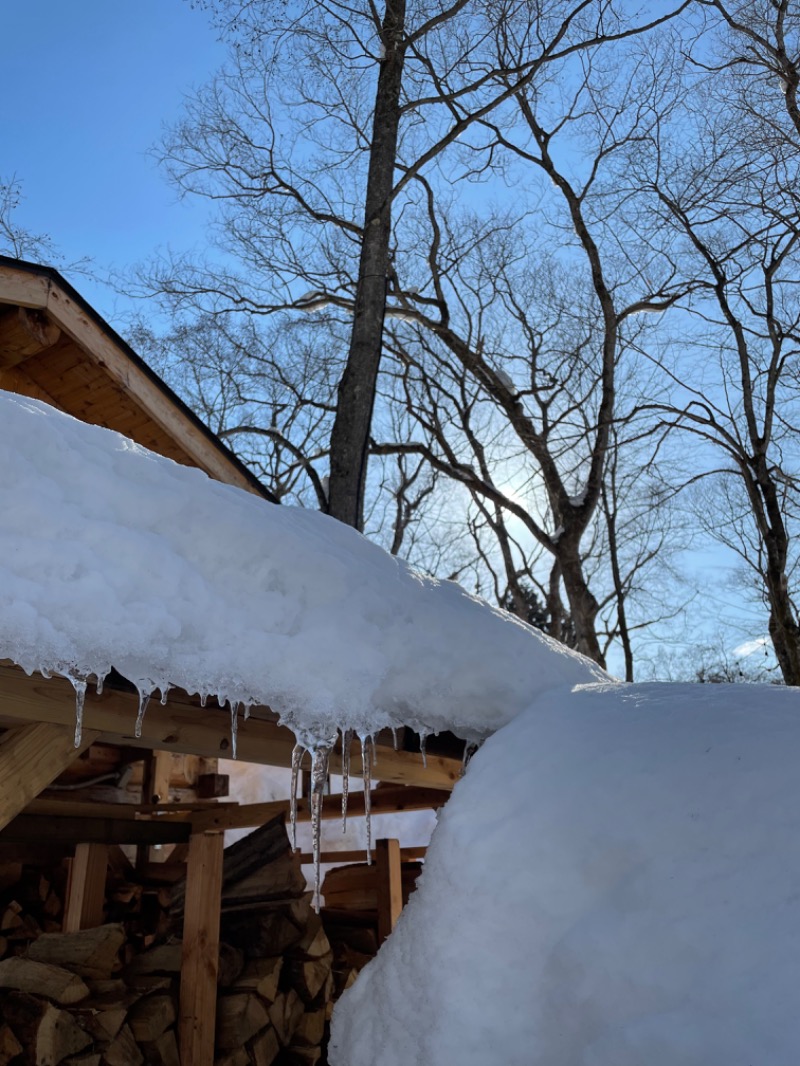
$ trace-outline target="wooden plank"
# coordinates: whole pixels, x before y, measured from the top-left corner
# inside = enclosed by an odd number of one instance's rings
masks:
[[[339,863],[344,865],[351,863],[360,864],[366,862],[366,849],[356,849],[339,851],[332,850],[320,852],[320,863],[325,864]],[[414,861],[424,859],[427,853],[427,846],[415,846],[400,849],[401,862]],[[302,852],[299,857],[302,865],[311,865],[313,861],[313,852]],[[374,848],[371,853],[374,861],[376,857],[376,852]]]
[[[378,903],[378,939],[380,944],[389,936],[394,929],[403,907],[402,872],[399,840],[392,838],[377,840],[376,845],[377,897]]]
[[[191,823],[184,821],[163,819],[153,820],[138,820],[120,819],[114,816],[94,818],[80,817],[44,817],[22,814],[15,818],[0,831],[0,845],[30,843],[74,846],[80,842],[125,845],[182,843],[188,841],[191,831]]]
[[[133,736],[138,701],[135,695],[106,688],[99,698],[93,690],[87,692],[84,715],[85,729],[97,732],[101,741],[129,746],[224,758],[230,755],[230,717],[228,712],[212,707],[202,708],[187,696],[172,691],[166,707],[153,700],[146,714],[140,739]],[[70,726],[74,721],[74,693],[69,682],[61,678],[44,679],[37,675],[29,677],[11,664],[0,664],[0,716],[7,722],[31,721]],[[419,754],[394,750],[378,745],[374,779],[399,784],[410,784],[450,791],[461,774],[461,760],[435,756],[428,757],[426,769]],[[291,731],[266,717],[271,712],[266,708],[254,708],[248,721],[240,721],[238,736],[238,761],[289,767],[295,739]],[[340,773],[341,760],[338,755],[331,758],[331,772]],[[355,775],[360,764],[354,752],[352,770]]]
[[[90,355],[95,362],[101,365],[109,376],[123,387],[126,393],[135,398],[157,424],[181,445],[197,466],[224,483],[235,485],[257,495],[257,489],[214,442],[190,419],[177,407],[173,399],[143,370],[130,360],[129,356],[65,291],[54,285],[50,289],[47,300],[47,309],[52,319]]]
[[[213,1066],[219,950],[219,934],[224,838],[223,833],[203,833],[192,834],[189,849],[182,948],[179,1019],[179,1046],[182,1066]]]
[[[79,843],[76,848],[75,855],[71,862],[66,896],[63,928],[63,932],[75,932],[96,927],[102,924],[104,919],[103,907],[109,855],[109,848],[108,844],[86,843]]]
[[[97,733],[88,728],[84,729],[80,747],[74,747],[74,729],[64,724],[48,724],[36,722],[9,731],[0,738],[0,829],[6,826],[40,792],[64,771],[71,762],[97,738]]]
[[[48,295],[51,283],[49,279],[14,267],[3,264],[0,268],[0,302],[10,304],[42,309],[47,306]]]
[[[288,816],[290,805],[289,800],[225,807],[212,807],[192,815],[193,832],[214,829],[220,830],[260,826],[282,812]],[[372,814],[435,809],[443,805],[449,795],[440,789],[420,788],[402,786],[377,788],[370,793]],[[323,820],[341,819],[341,795],[335,794],[324,797],[322,816]],[[364,793],[350,793],[348,801],[348,817],[359,817],[365,815]],[[297,807],[297,821],[310,821],[309,800],[298,798]]]

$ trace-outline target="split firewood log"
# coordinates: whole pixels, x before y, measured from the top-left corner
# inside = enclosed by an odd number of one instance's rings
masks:
[[[123,1025],[115,1038],[103,1053],[103,1059],[107,1066],[142,1066],[144,1059],[128,1025]]]
[[[66,1058],[83,1050],[92,1043],[92,1038],[77,1022],[69,1012],[55,1006],[50,1002],[25,993],[13,992],[4,1001],[3,1012],[17,1039],[29,1052],[31,1063],[35,1066],[49,1066],[60,1063]],[[121,1063],[117,1066],[134,1066]]]
[[[0,962],[0,988],[7,988],[37,994],[64,1006],[75,1004],[88,997],[90,993],[89,988],[80,977],[66,969],[45,963],[36,962],[22,957],[11,957]]]
[[[321,1045],[324,1035],[326,1016],[325,1006],[303,1013],[292,1038],[292,1046],[317,1047]]]
[[[271,1021],[281,1045],[286,1047],[290,1042],[304,1011],[304,1005],[298,994],[293,988],[284,993],[280,993],[269,1009],[269,1020]]]
[[[138,1043],[155,1041],[175,1022],[176,1016],[175,1004],[172,996],[164,993],[159,993],[144,997],[135,1004],[129,1012],[127,1022],[135,1039]]]
[[[266,1005],[257,994],[248,992],[222,996],[217,1002],[216,1045],[220,1050],[230,1050],[242,1046],[269,1023],[270,1016]]]
[[[10,1027],[6,1024],[0,1024],[0,1066],[8,1066],[16,1057],[22,1053],[23,1049]]]
[[[110,924],[76,932],[43,934],[29,946],[27,954],[33,960],[62,966],[81,976],[99,979],[109,978],[118,963],[118,953],[125,940],[125,930],[121,924]]]
[[[248,1046],[251,1060],[254,1066],[270,1066],[277,1057],[280,1051],[280,1044],[274,1029],[270,1026],[253,1039]]]
[[[283,964],[283,956],[272,958],[254,959],[247,963],[241,974],[235,981],[232,987],[239,991],[253,991],[270,1003],[274,1002],[278,992],[280,976]]]
[[[170,1029],[165,1032],[154,1042],[142,1042],[141,1047],[147,1066],[181,1066],[176,1036],[174,1029]]]

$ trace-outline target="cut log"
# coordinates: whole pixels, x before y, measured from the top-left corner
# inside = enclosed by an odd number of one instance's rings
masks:
[[[179,974],[181,969],[182,951],[182,945],[179,940],[172,943],[154,946],[134,958],[126,969],[126,976],[145,974]]]
[[[378,892],[379,874],[377,865],[353,864],[334,868],[326,874],[322,888],[326,908],[372,911],[378,911]],[[402,899],[404,906],[416,884],[417,879],[422,869],[422,864],[418,862],[402,862],[401,867]]]
[[[224,996],[218,1001],[217,1012],[216,1047],[221,1050],[230,1050],[242,1046],[270,1022],[270,1016],[266,1006],[257,994],[247,992]]]
[[[34,960],[62,966],[83,977],[106,979],[110,977],[118,962],[118,953],[125,939],[125,930],[121,924],[108,924],[91,929],[69,933],[42,935],[28,947],[28,957]]]
[[[134,1037],[138,1043],[155,1041],[176,1021],[175,1005],[171,994],[155,994],[147,996],[134,1005],[129,1012],[127,1020]]]
[[[148,1066],[181,1066],[175,1031],[171,1029],[163,1033],[155,1042],[143,1042],[141,1048]]]
[[[88,997],[90,993],[89,988],[80,977],[66,969],[53,965],[37,962],[21,957],[12,957],[0,962],[0,988],[7,988],[39,995],[65,1006],[75,1004]]]
[[[127,1013],[127,1006],[117,1006],[109,1009],[83,1012],[78,1016],[82,1025],[92,1036],[97,1041],[104,1044],[113,1041],[119,1032],[125,1020]]]
[[[295,1030],[304,1012],[304,1004],[295,990],[291,989],[287,992],[279,995],[269,1009],[269,1018],[275,1030],[277,1036],[282,1046],[289,1046]]]
[[[247,958],[271,957],[284,952],[302,938],[311,911],[310,898],[309,893],[300,898],[273,902],[261,905],[255,904],[239,906],[222,914],[222,934],[226,942],[242,948]]]
[[[22,911],[22,905],[13,899],[4,910],[0,919],[0,928],[5,932],[18,928],[23,924]]]
[[[4,957],[8,949],[8,941],[6,937],[0,935],[0,958]]]
[[[312,913],[309,918],[308,926],[303,936],[291,950],[291,955],[311,959],[319,958],[330,953],[331,947],[327,936],[322,926],[322,922],[318,914]]]
[[[150,974],[132,975],[128,981],[129,987],[136,991],[144,994],[165,991],[171,991],[176,979],[168,975]]]
[[[230,905],[290,897],[302,895],[306,888],[306,880],[302,872],[298,856],[294,856],[288,852],[285,856],[274,861],[223,889],[222,898],[223,910]]]
[[[326,1011],[323,1007],[310,1011],[306,1011],[300,1019],[292,1039],[293,1046],[320,1047],[324,1036],[326,1016]]]
[[[331,971],[332,963],[332,953],[321,957],[322,958],[305,960],[301,959],[293,959],[287,960],[287,966],[292,986],[299,994],[305,1004],[311,1003],[322,989]]]
[[[283,964],[283,957],[279,956],[271,959],[254,959],[247,964],[241,975],[233,985],[234,989],[244,991],[253,991],[271,1004],[278,995],[279,980]]]
[[[128,1025],[123,1025],[115,1038],[103,1053],[104,1062],[109,1066],[141,1066],[145,1061]]]
[[[72,1015],[48,1002],[27,994],[10,993],[3,1006],[4,1015],[21,1044],[28,1049],[31,1063],[35,1066],[55,1066],[68,1056],[84,1050],[92,1041],[88,1033],[80,1027]]]
[[[287,1066],[315,1066],[320,1061],[322,1054],[321,1047],[310,1048],[299,1046],[292,1046],[286,1049],[282,1061]]]
[[[90,1052],[72,1056],[64,1060],[63,1066],[100,1066],[102,1059],[101,1053],[97,1052]]]
[[[219,959],[217,979],[218,986],[222,988],[231,987],[243,971],[245,963],[243,950],[239,949],[222,941],[219,946]]]
[[[6,1023],[0,1026],[0,1066],[7,1066],[24,1050],[11,1029]]]
[[[280,1051],[280,1044],[274,1029],[270,1027],[253,1039],[249,1046],[250,1058],[254,1066],[270,1066],[277,1057]]]
[[[243,1048],[239,1048],[232,1051],[223,1053],[220,1057],[214,1059],[214,1066],[250,1066],[251,1061],[248,1052]]]

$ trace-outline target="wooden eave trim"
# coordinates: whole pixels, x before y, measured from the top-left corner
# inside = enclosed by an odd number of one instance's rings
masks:
[[[7,260],[0,263],[0,303],[44,311],[87,355],[134,398],[159,427],[171,437],[202,470],[219,481],[236,486],[275,502],[275,498],[225,450],[199,420],[195,421],[178,397],[154,376],[142,369],[100,323],[77,293],[71,295],[54,270],[29,264],[11,265]]]

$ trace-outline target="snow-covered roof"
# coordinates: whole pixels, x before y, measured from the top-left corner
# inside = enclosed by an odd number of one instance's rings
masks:
[[[363,734],[403,723],[423,732],[450,729],[466,737],[485,736],[513,718],[537,693],[606,677],[597,666],[456,586],[420,575],[352,530],[319,513],[277,506],[144,450],[119,434],[81,423],[37,401],[0,392],[0,654],[29,670],[56,671],[75,677],[104,676],[113,666],[144,693],[173,686],[241,704],[268,704],[305,739],[325,738],[344,725]]]

